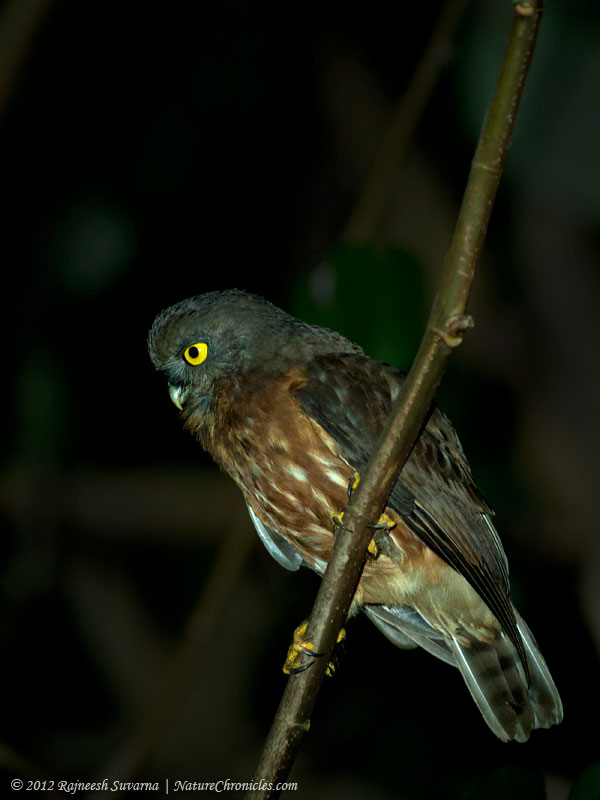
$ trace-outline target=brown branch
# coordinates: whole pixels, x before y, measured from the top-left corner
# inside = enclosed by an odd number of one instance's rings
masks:
[[[531,0],[517,4],[494,95],[479,141],[440,284],[421,345],[402,391],[346,512],[344,521],[352,531],[338,536],[309,620],[307,634],[323,657],[314,660],[312,668],[290,677],[264,747],[254,780],[254,789],[247,794],[251,800],[278,796],[277,783],[287,777],[304,735],[309,728],[311,715],[330,655],[346,617],[364,565],[367,546],[372,535],[369,524],[377,520],[425,419],[452,352],[461,342],[464,331],[474,323],[465,313],[474,274],[506,156],[539,25],[543,0]]]

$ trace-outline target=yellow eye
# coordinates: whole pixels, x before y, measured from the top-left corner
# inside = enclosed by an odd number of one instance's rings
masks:
[[[186,348],[183,354],[186,361],[190,364],[194,366],[201,364],[206,359],[208,352],[207,344],[203,342],[198,342]]]

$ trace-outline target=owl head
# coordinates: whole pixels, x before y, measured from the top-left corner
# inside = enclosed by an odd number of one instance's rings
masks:
[[[333,331],[304,323],[289,315],[262,298],[239,290],[229,290],[195,296],[174,305],[160,313],[154,321],[148,337],[149,354],[156,368],[166,374],[171,398],[179,409],[201,407],[210,402],[220,382],[239,379],[251,372],[273,374],[281,373],[293,365],[302,365],[318,354],[362,352],[359,347]]]

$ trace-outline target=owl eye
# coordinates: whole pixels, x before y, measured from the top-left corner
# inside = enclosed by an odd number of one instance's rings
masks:
[[[208,352],[207,344],[203,342],[198,342],[186,348],[183,354],[184,359],[190,364],[194,366],[201,364],[206,359]]]

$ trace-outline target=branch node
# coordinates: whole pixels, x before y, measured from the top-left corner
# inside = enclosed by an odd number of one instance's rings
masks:
[[[455,348],[461,344],[463,339],[463,335],[467,329],[474,327],[474,319],[469,315],[456,314],[447,318],[442,329],[435,327],[432,328],[432,332],[436,335],[450,348]]]
[[[294,722],[292,729],[292,735],[298,736],[302,736],[310,730],[310,719],[307,719],[301,722]]]

